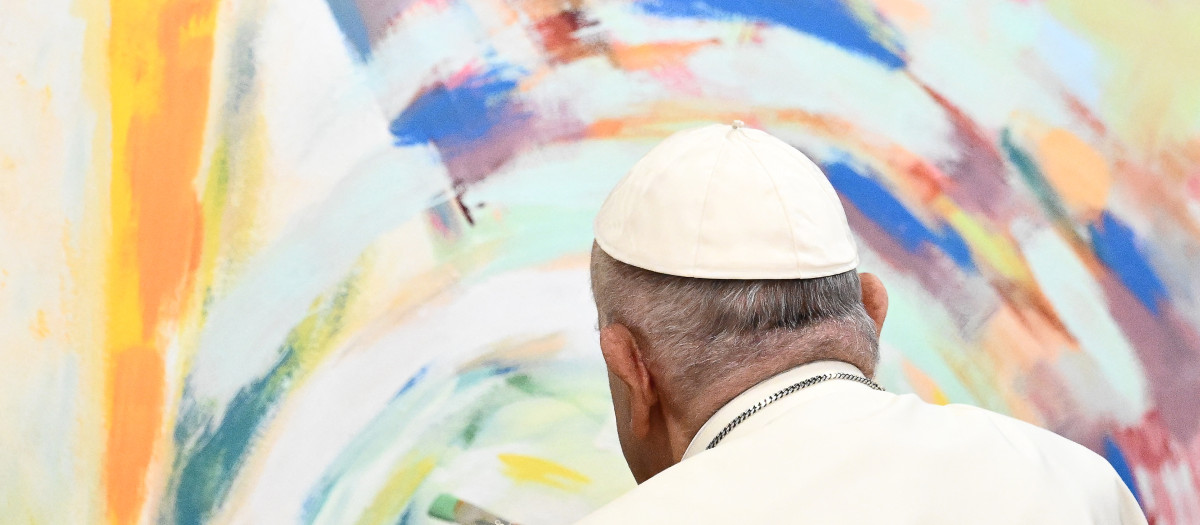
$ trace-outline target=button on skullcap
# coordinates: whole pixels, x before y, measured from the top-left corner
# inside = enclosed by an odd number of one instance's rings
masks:
[[[762,131],[745,127],[741,120],[729,125],[711,125],[675,133],[653,148],[614,188],[602,206],[594,223],[596,243],[610,256],[625,263],[651,271],[685,277],[721,279],[803,279],[824,277],[854,269],[858,263],[857,249],[838,196],[821,170],[799,150]]]

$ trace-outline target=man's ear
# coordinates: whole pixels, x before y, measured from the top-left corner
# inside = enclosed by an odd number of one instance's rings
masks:
[[[873,274],[869,273],[862,273],[859,275],[861,287],[863,304],[870,318],[874,321],[877,331],[877,336],[881,334],[884,322],[888,309],[888,297],[887,292],[883,284],[879,278]]]
[[[623,383],[628,390],[630,429],[636,437],[644,438],[650,433],[652,410],[658,402],[658,395],[636,339],[627,327],[617,322],[603,327],[600,332],[600,344],[603,356],[610,374]]]

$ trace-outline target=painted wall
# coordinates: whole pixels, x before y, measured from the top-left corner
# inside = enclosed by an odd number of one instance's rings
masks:
[[[591,218],[608,190],[634,160],[673,129],[738,118],[783,137],[821,162],[845,201],[868,270],[881,275],[893,293],[880,380],[890,391],[915,392],[930,401],[975,403],[1053,429],[1107,456],[1159,524],[1200,523],[1200,146],[1200,5],[1180,0],[850,0],[840,1],[626,0],[3,0],[0,21],[0,471],[0,521],[8,523],[423,523],[432,498],[446,491],[526,524],[568,522],[633,486],[617,446],[586,281]]]

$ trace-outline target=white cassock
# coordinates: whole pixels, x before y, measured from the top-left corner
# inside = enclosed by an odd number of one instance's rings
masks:
[[[848,363],[825,361],[800,366],[756,385],[721,408],[699,431],[679,462],[583,520],[581,524],[733,524],[766,523],[845,524],[1138,524],[1147,523],[1133,495],[1106,460],[1084,447],[1044,429],[969,405],[929,405],[914,395],[883,392],[850,380],[827,380],[783,397],[743,420],[712,449],[705,448],[719,432],[745,410],[789,386],[821,374],[842,372],[863,375]]]

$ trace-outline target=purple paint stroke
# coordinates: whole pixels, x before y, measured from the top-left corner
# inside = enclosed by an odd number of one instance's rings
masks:
[[[1007,181],[1007,168],[1002,154],[992,138],[968,115],[939,92],[910,73],[909,77],[944,111],[952,126],[950,142],[955,145],[958,154],[956,158],[937,163],[938,168],[949,176],[953,183],[941,189],[960,207],[973,214],[987,217],[995,223],[1005,224],[1017,216],[1031,216],[1038,209],[1033,205],[1023,206],[1013,197],[1013,191]]]
[[[1059,372],[1058,363],[1047,361],[1039,361],[1029,369],[1023,372],[1013,388],[1037,410],[1041,420],[1031,422],[1083,445],[1096,452],[1100,452],[1104,438],[1112,429],[1115,423],[1109,416],[1098,416],[1101,412],[1083,402],[1099,400],[1082,400],[1074,395],[1068,385],[1069,381]]]
[[[1106,297],[1110,313],[1135,350],[1144,370],[1150,396],[1167,429],[1180,442],[1189,444],[1200,431],[1200,397],[1200,336],[1189,322],[1181,317],[1170,302],[1161,304],[1161,312],[1156,316],[1144,307],[1138,298],[1112,274],[1104,273],[1096,277]]]
[[[395,23],[399,21],[401,15],[411,7],[417,4],[438,5],[438,3],[425,0],[354,0],[361,17],[368,39],[371,44],[377,43],[388,35]],[[447,1],[443,4],[448,5],[451,1]]]
[[[463,79],[454,85],[439,82],[424,91],[395,118],[389,128],[398,145],[408,145],[433,142],[447,160],[494,138],[505,130],[528,116],[516,94],[520,75],[513,67],[493,66],[481,71],[466,72]]]

